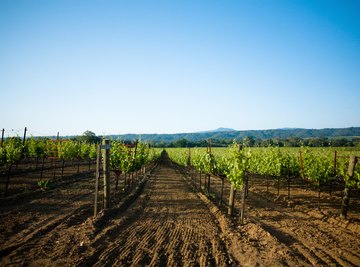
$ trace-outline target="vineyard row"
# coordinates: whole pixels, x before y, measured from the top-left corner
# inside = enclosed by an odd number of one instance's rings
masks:
[[[279,186],[280,179],[286,179],[288,186],[288,197],[290,197],[290,182],[296,178],[300,177],[309,184],[309,182],[318,187],[320,193],[320,187],[326,184],[333,184],[340,183],[344,184],[344,195],[342,203],[341,217],[346,217],[350,194],[350,190],[356,189],[360,189],[360,165],[356,163],[357,157],[340,155],[329,150],[316,150],[308,148],[303,148],[297,152],[281,149],[275,147],[259,149],[252,149],[248,147],[242,148],[239,144],[234,144],[230,149],[212,150],[209,146],[207,150],[201,149],[171,149],[167,150],[171,159],[180,165],[193,168],[197,171],[204,174],[208,177],[210,183],[210,176],[216,176],[229,181],[234,189],[248,190],[249,175],[259,175],[276,179]]]

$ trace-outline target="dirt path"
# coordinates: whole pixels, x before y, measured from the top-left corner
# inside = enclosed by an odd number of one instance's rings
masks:
[[[125,266],[142,266],[146,265],[155,266],[226,266],[236,264],[227,250],[225,241],[221,238],[221,232],[218,225],[202,200],[197,197],[183,179],[170,165],[169,159],[165,159],[156,170],[145,187],[143,193],[137,200],[126,212],[123,216],[116,216],[96,238],[92,246],[96,248],[96,252],[91,256],[82,260],[81,264],[85,266],[91,265],[100,266],[106,265]]]

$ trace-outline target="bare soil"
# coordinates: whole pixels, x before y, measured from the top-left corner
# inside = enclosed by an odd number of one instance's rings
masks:
[[[81,173],[53,180],[49,189],[41,190],[30,186],[26,192],[17,191],[13,194],[1,197],[0,220],[0,266],[360,266],[360,231],[356,209],[350,214],[350,220],[340,220],[331,208],[319,211],[310,201],[301,203],[299,193],[303,194],[302,189],[293,189],[291,201],[286,199],[284,189],[279,196],[273,192],[266,194],[264,181],[254,179],[246,203],[246,219],[244,225],[238,226],[237,216],[227,217],[225,203],[219,208],[217,204],[221,181],[215,177],[211,181],[211,193],[207,197],[196,189],[198,182],[164,156],[156,167],[144,175],[137,176],[137,182],[129,189],[116,192],[113,185],[111,208],[93,218],[94,176],[92,172],[86,172],[88,167],[84,165]],[[28,172],[18,175],[15,179],[38,179],[34,173]],[[224,197],[228,197],[229,185],[225,183]],[[116,177],[112,173],[112,185]],[[239,192],[236,205],[239,208]],[[77,167],[73,165],[73,174]]]

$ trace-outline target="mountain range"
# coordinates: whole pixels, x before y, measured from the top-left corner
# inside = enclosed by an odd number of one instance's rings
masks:
[[[276,139],[299,138],[318,138],[322,137],[331,138],[349,138],[360,137],[360,127],[349,127],[347,128],[336,128],[314,129],[292,128],[273,129],[263,130],[245,130],[239,131],[228,128],[219,128],[215,130],[206,131],[191,133],[161,134],[132,134],[112,135],[110,138],[133,141],[139,139],[150,142],[173,142],[182,139],[194,142],[210,139],[215,139],[219,140],[228,139],[242,139],[246,137],[251,137],[255,139]]]

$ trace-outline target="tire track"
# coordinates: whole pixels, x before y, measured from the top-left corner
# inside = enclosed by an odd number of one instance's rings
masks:
[[[2,245],[2,247],[0,250],[0,258],[4,257],[11,254],[22,254],[30,248],[34,249],[35,248],[40,245],[39,240],[44,238],[44,236],[48,234],[52,234],[53,231],[57,231],[56,228],[61,227],[69,227],[78,223],[78,221],[85,217],[86,219],[90,214],[91,212],[88,205],[86,204],[74,209],[76,210],[70,208],[65,211],[63,215],[55,215],[45,219],[45,221],[40,221],[33,223],[30,227],[25,229],[14,235]]]
[[[308,214],[300,211],[295,211],[291,209],[273,206],[271,210],[265,207],[267,206],[262,197],[255,193],[250,193],[251,203],[258,208],[253,211],[252,220],[256,222],[272,235],[291,249],[293,254],[305,265],[324,266],[359,266],[360,262],[360,258],[357,254],[359,253],[360,249],[358,245],[358,235],[344,229],[335,226],[317,218],[314,218]]]

